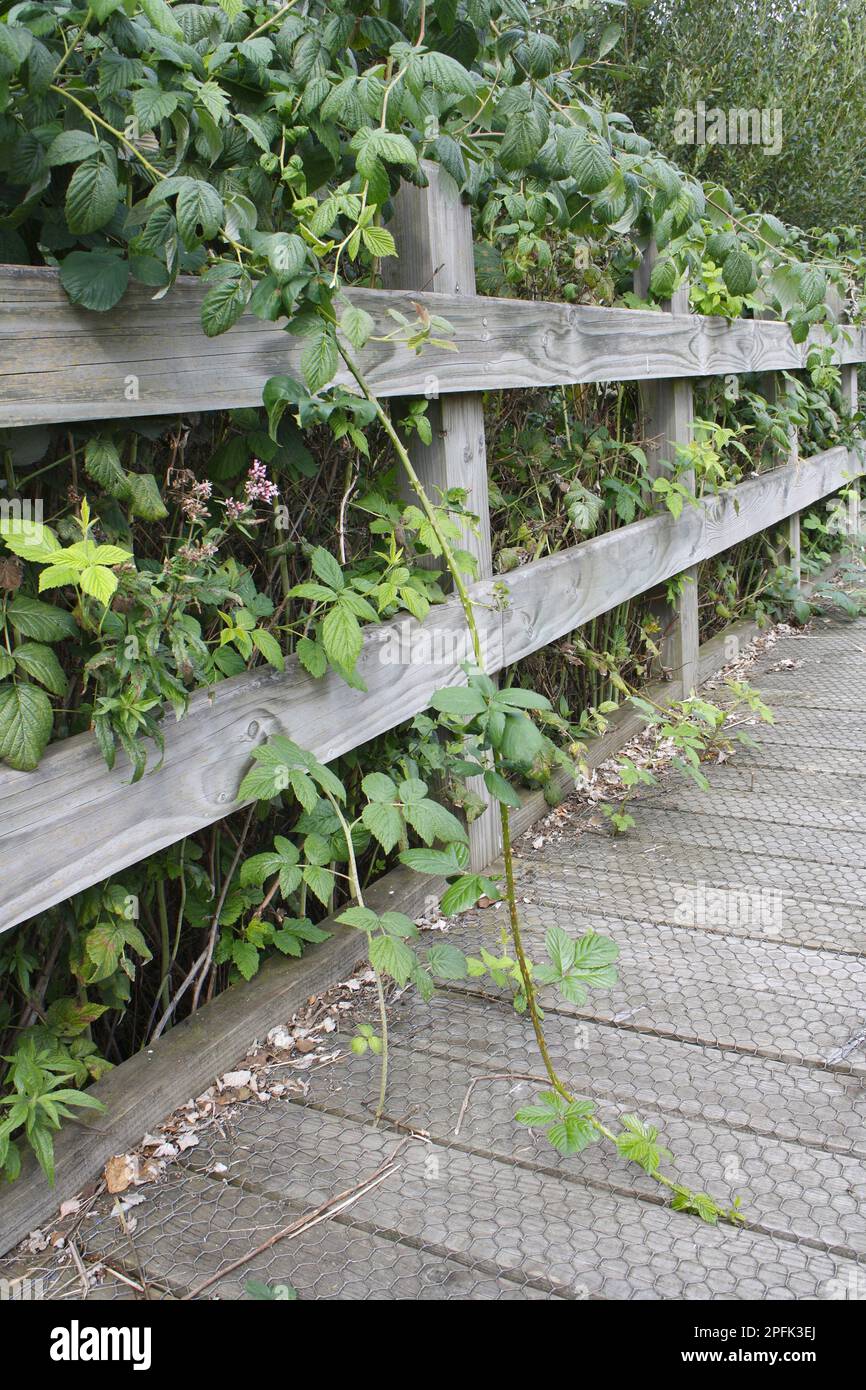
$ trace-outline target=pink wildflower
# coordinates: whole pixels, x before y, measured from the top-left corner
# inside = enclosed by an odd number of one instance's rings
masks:
[[[266,466],[259,459],[253,459],[245,485],[245,492],[250,503],[257,501],[269,503],[275,500],[278,495],[278,489],[275,483],[268,479]]]

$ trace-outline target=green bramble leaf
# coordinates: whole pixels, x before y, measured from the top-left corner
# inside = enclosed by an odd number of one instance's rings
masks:
[[[53,711],[47,695],[37,687],[25,682],[18,682],[0,685],[0,759],[16,770],[32,771],[38,766],[53,729]]]
[[[363,644],[362,632],[357,619],[347,606],[337,602],[328,612],[322,624],[322,641],[329,660],[340,669],[351,672],[354,668]]]
[[[670,1151],[657,1143],[658,1129],[642,1121],[636,1115],[626,1115],[621,1118],[625,1129],[616,1136],[617,1149],[622,1156],[639,1164],[650,1176],[656,1173],[663,1159],[668,1160],[672,1157]]]
[[[111,167],[98,156],[81,163],[72,176],[67,189],[65,206],[67,223],[71,231],[81,235],[96,231],[111,219],[118,202],[119,190],[115,175]]]
[[[254,628],[250,635],[254,645],[270,665],[282,672],[285,667],[285,659],[279,644],[272,634],[261,628]]]
[[[407,983],[416,964],[415,954],[403,941],[393,935],[380,935],[372,938],[370,944],[370,959],[373,966],[378,972],[390,976],[401,987]]]
[[[119,255],[107,250],[74,251],[60,262],[60,280],[72,303],[97,312],[104,312],[114,307],[122,297],[128,285],[130,270],[129,263]]]
[[[224,276],[215,283],[204,296],[201,306],[201,323],[206,336],[215,337],[229,330],[240,318],[249,301],[252,291],[252,282],[244,272],[238,270]]]
[[[66,638],[75,636],[78,630],[74,619],[71,614],[52,605],[18,593],[8,607],[7,614],[14,629],[19,636],[33,639],[40,642],[55,642]]]
[[[65,693],[67,682],[66,677],[54,651],[49,646],[33,642],[23,642],[14,649],[14,662],[25,673],[44,686],[54,695],[61,696]]]

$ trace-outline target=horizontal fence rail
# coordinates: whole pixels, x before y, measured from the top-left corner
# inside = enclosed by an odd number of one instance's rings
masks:
[[[462,681],[461,662],[471,656],[460,603],[450,598],[420,624],[407,616],[367,628],[358,668],[368,692],[351,689],[332,671],[316,682],[290,657],[284,674],[262,667],[193,694],[188,715],[178,723],[166,722],[164,766],[131,786],[128,771],[106,769],[93,737],[87,733],[50,746],[34,774],[0,768],[0,931],[227,815],[237,806],[236,793],[255,746],[276,731],[286,733],[326,762],[364,743],[424,709],[437,688]],[[860,452],[840,446],[752,478],[725,492],[700,499],[677,519],[665,511],[586,541],[499,578],[481,580],[471,587],[489,671],[495,672],[568,633],[594,617],[806,508],[865,472]]]
[[[198,313],[206,288],[196,279],[183,279],[158,303],[146,287],[133,285],[118,308],[100,315],[69,304],[55,271],[47,268],[0,266],[0,427],[208,411],[260,405],[265,380],[278,373],[299,376],[303,340],[247,313],[232,330],[210,339],[201,330]],[[729,320],[660,312],[397,290],[348,289],[344,297],[373,315],[378,335],[394,332],[388,309],[396,309],[414,321],[417,305],[452,322],[458,352],[430,348],[417,356],[400,343],[370,343],[359,358],[371,385],[380,396],[428,395],[612,381],[664,379],[802,368],[812,344],[828,342],[824,329],[813,330],[805,344],[794,344],[787,323],[762,320]],[[866,329],[846,325],[832,350],[842,364],[866,360]],[[347,384],[345,372],[335,380]]]

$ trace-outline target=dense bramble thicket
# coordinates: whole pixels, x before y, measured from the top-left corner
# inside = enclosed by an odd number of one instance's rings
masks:
[[[153,0],[7,6],[0,28],[0,261],[54,265],[73,304],[109,312],[133,280],[163,296],[181,273],[204,276],[203,331],[222,334],[247,310],[303,336],[303,381],[270,381],[263,408],[192,419],[135,419],[5,432],[5,496],[42,500],[49,525],[37,541],[4,522],[0,574],[0,760],[33,771],[49,741],[92,729],[107,760],[157,778],[164,707],[183,715],[191,690],[294,654],[315,678],[331,667],[352,684],[364,625],[406,609],[421,620],[472,564],[455,546],[473,499],[454,495],[407,508],[396,485],[406,434],[430,440],[424,406],[404,407],[396,423],[371,395],[328,389],[340,362],[361,351],[373,324],[340,295],[343,284],[376,283],[382,260],[399,252],[385,224],[400,181],[426,182],[421,159],[439,163],[473,207],[480,292],[636,305],[632,276],[649,241],[658,247],[648,303],[666,301],[686,273],[695,312],[785,317],[797,342],[832,318],[828,295],[853,319],[862,312],[860,233],[849,227],[812,240],[769,213],[746,212],[725,189],[680,172],[606,98],[605,71],[622,37],[617,25],[580,34],[580,13],[516,0],[189,5]],[[15,1177],[23,1132],[50,1173],[51,1134],[84,1085],[235,977],[250,978],[269,949],[295,955],[322,934],[316,923],[378,875],[394,855],[453,877],[444,905],[454,911],[496,887],[465,872],[461,824],[426,794],[433,778],[470,816],[479,806],[464,779],[490,751],[489,791],[513,805],[509,775],[546,785],[565,745],[573,759],[623,691],[657,662],[659,633],[646,607],[632,602],[523,664],[499,695],[476,672],[464,695],[341,760],[335,775],[289,747],[256,768],[245,794],[262,798],[261,813],[239,813],[0,938],[0,1053],[7,1059],[0,1164]],[[662,490],[649,481],[635,390],[627,386],[491,395],[486,404],[497,569],[502,572],[664,504],[677,514],[689,501],[680,476],[694,471],[699,492],[718,490],[775,461],[796,424],[805,454],[852,436],[835,369],[817,349],[785,402],[768,403],[757,380],[713,382],[700,391],[694,443],[670,461]],[[780,612],[792,590],[767,538],[703,568],[701,596],[706,631],[745,609]],[[380,974],[427,989],[435,977],[492,967],[409,948],[413,925],[354,909]],[[546,980],[576,992],[611,981],[610,949],[585,937],[580,962],[554,939]],[[721,736],[716,713],[689,706],[674,723],[686,764]],[[579,1149],[600,1131],[584,1110],[566,1113],[563,1146]],[[419,320],[394,330],[408,351],[451,329]],[[629,1126],[619,1147],[655,1172],[658,1150]],[[536,1016],[520,950],[509,964],[519,1004]],[[814,516],[816,565],[829,530],[826,515]]]

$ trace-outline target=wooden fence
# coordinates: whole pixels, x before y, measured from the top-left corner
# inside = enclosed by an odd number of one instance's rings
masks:
[[[434,444],[412,448],[425,483],[468,488],[470,508],[482,514],[481,538],[473,538],[481,576],[472,587],[490,672],[508,666],[628,599],[644,593],[768,527],[787,521],[794,555],[799,512],[865,472],[859,451],[837,447],[800,461],[794,440],[789,461],[726,492],[702,498],[676,520],[665,510],[492,579],[481,390],[607,381],[644,381],[644,421],[654,463],[689,438],[692,377],[801,368],[812,343],[826,341],[820,330],[806,344],[794,345],[787,324],[769,321],[726,321],[689,315],[676,301],[670,313],[490,299],[475,295],[469,213],[433,168],[429,190],[404,189],[396,213],[400,259],[385,290],[349,290],[346,295],[371,313],[384,333],[394,326],[384,315],[394,306],[413,318],[418,303],[453,323],[459,352],[427,351],[417,357],[394,343],[370,343],[361,365],[381,396],[433,395]],[[92,734],[51,745],[34,774],[0,769],[0,931],[231,813],[254,746],[276,731],[286,733],[327,762],[424,710],[434,689],[463,680],[460,664],[469,655],[460,605],[451,598],[420,624],[406,615],[366,630],[359,669],[368,691],[349,689],[333,672],[316,682],[291,657],[283,674],[263,666],[194,694],[186,718],[165,723],[166,748],[163,768],[130,786],[128,767],[107,771]],[[197,324],[203,288],[195,280],[180,284],[159,304],[138,288],[107,316],[70,307],[52,270],[5,266],[0,271],[0,426],[232,408],[260,404],[263,384],[273,373],[297,374],[301,343],[280,329],[247,316],[224,338],[206,339]],[[674,617],[668,655],[680,689],[690,690],[698,670],[697,585],[686,583]],[[865,330],[850,326],[833,349],[849,404],[856,405],[856,363],[866,360]],[[472,827],[473,862],[489,863],[498,849],[495,818],[489,813]]]

